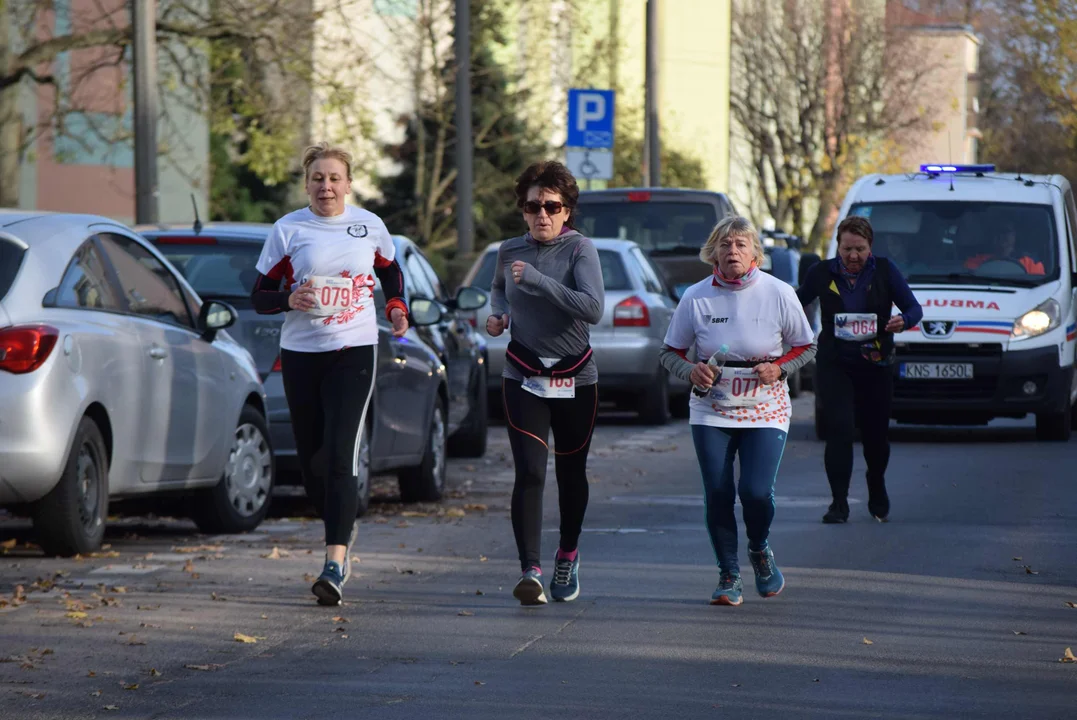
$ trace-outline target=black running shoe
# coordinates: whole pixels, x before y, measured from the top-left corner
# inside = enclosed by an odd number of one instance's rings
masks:
[[[838,524],[848,522],[849,510],[848,502],[844,500],[840,501],[836,500],[831,503],[827,512],[823,517],[822,521],[826,524]]]

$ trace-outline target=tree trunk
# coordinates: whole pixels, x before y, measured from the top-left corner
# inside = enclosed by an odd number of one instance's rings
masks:
[[[20,159],[22,149],[22,116],[19,106],[21,83],[15,83],[0,89],[0,207],[19,207]],[[0,0],[0,77],[9,77],[14,65],[13,51],[8,40],[11,36],[11,15],[13,10],[5,0]]]

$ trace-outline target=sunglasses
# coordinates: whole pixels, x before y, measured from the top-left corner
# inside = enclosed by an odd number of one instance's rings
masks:
[[[558,214],[564,209],[563,203],[555,201],[547,201],[543,204],[536,201],[525,201],[522,206],[524,212],[528,214],[538,214],[540,210],[545,209],[546,213],[551,216]]]

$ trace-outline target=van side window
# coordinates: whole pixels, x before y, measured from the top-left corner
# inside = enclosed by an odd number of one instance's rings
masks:
[[[1065,206],[1070,244],[1070,251],[1071,255],[1070,260],[1071,268],[1077,269],[1077,207],[1075,207],[1074,195],[1072,189],[1068,189],[1065,195]]]

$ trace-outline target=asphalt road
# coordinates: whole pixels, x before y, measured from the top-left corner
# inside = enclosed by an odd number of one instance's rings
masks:
[[[718,577],[702,520],[699,477],[686,423],[651,429],[607,417],[596,434],[591,501],[582,543],[581,598],[575,603],[521,609],[509,594],[518,572],[508,513],[511,473],[503,427],[491,428],[491,450],[483,461],[452,461],[453,496],[444,505],[404,508],[384,500],[361,522],[358,575],[348,584],[343,608],[317,608],[308,587],[321,562],[318,521],[291,517],[301,503],[280,502],[276,518],[248,537],[198,537],[184,521],[128,518],[114,525],[103,557],[49,561],[27,546],[25,525],[0,518],[0,540],[17,540],[0,564],[0,717],[20,720],[102,718],[491,718],[557,716],[592,718],[714,718],[732,714],[746,718],[1072,718],[1077,694],[1077,664],[1060,662],[1068,648],[1076,649],[1077,603],[1077,444],[1035,443],[1030,421],[967,431],[896,428],[889,478],[893,521],[879,524],[867,514],[862,460],[858,458],[851,521],[839,527],[819,523],[828,502],[821,445],[811,438],[811,396],[800,400],[778,483],[778,507],[771,542],[788,583],[780,597],[764,600],[754,594],[744,546],[745,604],[735,609],[707,604]],[[544,556],[552,559],[556,541],[556,489],[550,476]]]

